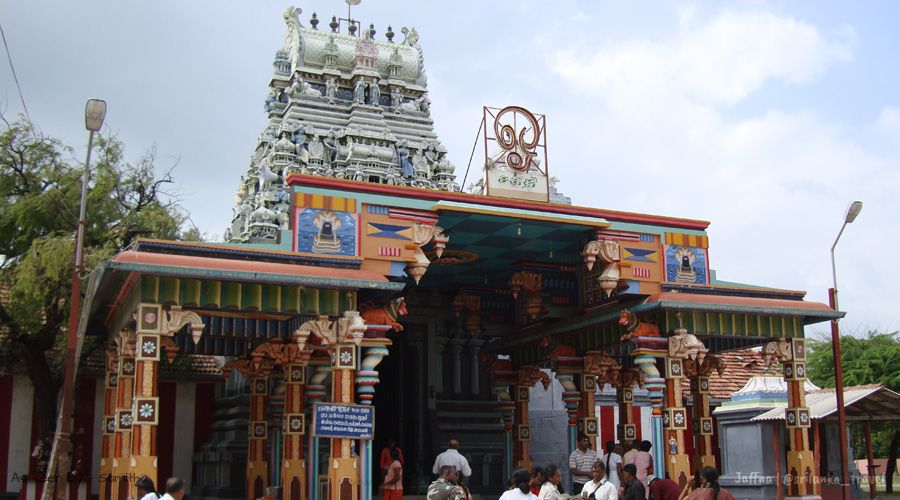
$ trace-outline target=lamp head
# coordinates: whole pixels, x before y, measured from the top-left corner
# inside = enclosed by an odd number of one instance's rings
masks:
[[[100,130],[104,120],[106,112],[106,102],[98,99],[88,99],[85,110],[85,121],[86,129],[92,132],[96,132]]]
[[[861,201],[853,201],[847,211],[845,218],[845,223],[852,223],[856,218],[859,214],[861,210],[863,205]]]

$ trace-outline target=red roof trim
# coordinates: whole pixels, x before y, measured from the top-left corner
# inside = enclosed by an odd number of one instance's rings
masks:
[[[662,302],[699,303],[751,307],[775,308],[833,312],[832,308],[823,303],[798,300],[777,299],[752,297],[729,296],[706,294],[696,294],[676,292],[663,292],[649,296],[646,303]]]
[[[442,191],[404,186],[393,186],[373,183],[298,174],[290,174],[285,181],[289,185],[303,185],[350,191],[375,193],[393,196],[408,197],[440,201],[441,200],[547,212],[588,217],[603,218],[614,221],[665,226],[696,230],[705,230],[709,225],[708,221],[616,211],[551,203],[542,203],[485,196],[465,193]]]
[[[124,251],[113,257],[112,262],[123,263],[166,266],[227,271],[250,272],[269,274],[303,276],[310,277],[388,282],[387,278],[381,274],[369,271],[265,262],[223,259],[144,252]]]

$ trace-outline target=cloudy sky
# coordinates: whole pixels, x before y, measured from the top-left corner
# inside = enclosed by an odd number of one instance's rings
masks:
[[[900,267],[892,261],[900,238],[900,60],[899,3],[889,1],[847,2],[604,2],[563,0],[475,1],[444,2],[364,0],[352,15],[376,26],[380,38],[387,27],[416,26],[423,47],[435,123],[462,177],[484,105],[520,104],[548,116],[549,167],[576,204],[710,220],[711,263],[720,279],[809,291],[810,300],[824,301],[831,282],[829,250],[850,201],[864,200],[864,212],[845,232],[837,251],[841,306],[849,312],[843,326],[850,331],[900,328]],[[230,217],[234,190],[264,123],[263,104],[273,56],[284,40],[283,2],[191,1],[122,2],[113,0],[57,1],[0,2],[0,17],[31,117],[45,133],[58,136],[84,153],[83,105],[86,98],[101,97],[110,103],[104,132],[118,134],[133,159],[155,144],[161,169],[177,163],[178,191],[194,222],[208,235],[221,235]],[[22,109],[6,62],[0,66],[0,98],[7,116]],[[304,25],[314,11],[323,19],[347,11],[343,0],[317,0],[300,4]]]

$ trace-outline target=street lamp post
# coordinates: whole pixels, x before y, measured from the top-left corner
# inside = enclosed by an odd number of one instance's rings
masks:
[[[839,331],[838,318],[834,318],[831,323],[831,332],[833,353],[835,368],[834,372],[836,401],[838,415],[839,435],[839,447],[841,466],[841,481],[842,499],[851,500],[848,458],[848,442],[846,417],[843,392],[844,388],[842,376],[840,335]],[[847,224],[851,223],[856,219],[862,208],[862,202],[854,201],[850,206],[846,214],[845,219],[831,249],[831,255],[833,278],[833,288],[829,289],[829,301],[832,308],[838,311],[838,296],[836,276],[835,253],[835,248]]]
[[[106,102],[102,100],[89,99],[85,109],[85,124],[89,134],[87,153],[82,182],[79,216],[76,230],[75,255],[67,332],[67,346],[62,399],[57,424],[57,428],[51,453],[48,476],[56,465],[56,477],[55,488],[46,487],[42,495],[42,499],[48,499],[51,489],[56,500],[64,500],[68,487],[68,475],[70,471],[70,462],[72,422],[71,414],[73,405],[78,345],[78,328],[80,317],[81,279],[84,261],[84,252],[86,199],[90,174],[90,160],[93,143],[94,133],[100,130],[106,113]]]

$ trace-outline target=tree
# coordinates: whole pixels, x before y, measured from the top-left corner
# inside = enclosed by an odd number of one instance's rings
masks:
[[[72,158],[73,150],[57,140],[42,135],[23,119],[11,122],[0,115],[3,128],[0,136],[0,293],[0,341],[0,370],[25,368],[34,388],[38,436],[47,436],[55,427],[57,395],[62,381],[62,369],[65,356],[65,332],[74,255],[74,237],[79,206],[83,165]],[[122,144],[113,137],[98,136],[95,141],[86,217],[85,268],[87,272],[141,236],[171,239],[198,235],[186,215],[162,189],[172,182],[170,171],[159,177],[154,171],[155,153],[152,149],[135,164],[124,160]]]
[[[896,392],[900,392],[900,332],[886,333],[871,331],[864,337],[845,335],[841,337],[841,363],[844,385],[849,386],[879,383]],[[834,358],[830,339],[809,339],[811,349],[807,362],[807,373],[812,382],[822,387],[834,387]],[[888,488],[890,488],[893,473],[892,466],[896,462],[900,440],[900,425],[896,422],[881,422],[873,426],[872,444],[874,454],[881,457],[888,456]],[[854,448],[858,450],[866,448],[859,434],[854,440]]]

